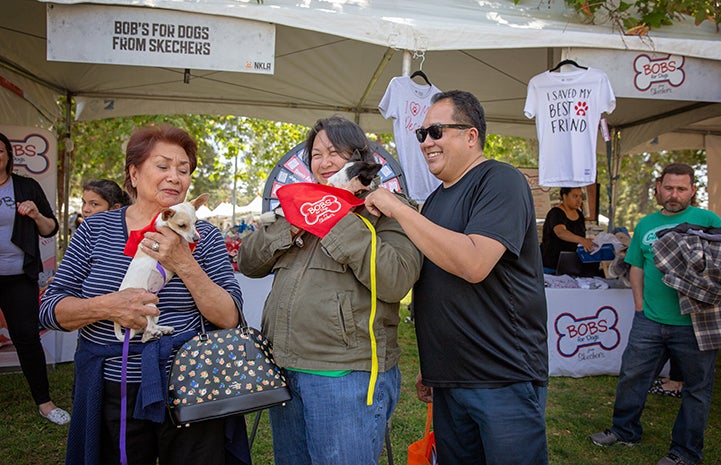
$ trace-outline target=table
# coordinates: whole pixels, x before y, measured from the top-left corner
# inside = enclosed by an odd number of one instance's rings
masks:
[[[634,313],[633,297],[630,289],[612,289],[600,290],[547,288],[548,319],[547,323],[550,375],[578,377],[597,375],[618,375],[620,369],[621,357],[626,345]],[[240,284],[244,300],[244,313],[249,324],[254,327],[260,328],[263,305],[272,285],[273,275],[254,280],[236,272],[236,278]]]
[[[634,305],[631,289],[611,289],[599,290],[546,288],[548,311],[547,328],[548,332],[549,366],[551,376],[566,376],[579,377],[595,375],[618,375],[621,363],[621,357],[626,346],[634,314]]]

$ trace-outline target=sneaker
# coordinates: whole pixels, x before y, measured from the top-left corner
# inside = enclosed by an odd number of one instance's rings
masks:
[[[609,446],[615,444],[620,444],[625,445],[630,447],[638,444],[638,442],[630,442],[621,440],[617,435],[607,428],[606,430],[593,434],[589,436],[590,440],[597,446]]]
[[[672,453],[670,453],[659,460],[656,465],[692,465],[688,461]]]
[[[652,394],[665,396],[677,398],[682,398],[681,390],[665,389],[663,386],[664,382],[661,378],[655,380],[651,387],[649,388],[648,393]]]
[[[56,408],[52,410],[46,415],[43,414],[42,411],[39,412],[41,416],[58,425],[64,425],[70,422],[70,414],[66,411],[60,408],[56,407]]]

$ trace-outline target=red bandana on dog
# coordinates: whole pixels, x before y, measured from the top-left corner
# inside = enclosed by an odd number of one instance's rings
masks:
[[[134,257],[137,251],[138,246],[143,239],[146,232],[157,232],[155,225],[157,219],[160,213],[155,216],[147,226],[139,230],[130,231],[123,253],[127,256]],[[189,244],[190,249],[193,253],[197,244],[194,242]]]
[[[347,190],[325,185],[312,183],[295,183],[282,186],[276,191],[285,217],[292,225],[322,238],[349,212],[355,207],[364,204],[364,200],[358,198]]]

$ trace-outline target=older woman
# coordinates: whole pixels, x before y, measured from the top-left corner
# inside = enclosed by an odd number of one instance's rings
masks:
[[[585,218],[581,209],[583,197],[581,188],[562,187],[560,191],[561,202],[555,207],[551,208],[547,214],[543,227],[541,248],[542,252],[543,267],[549,271],[556,269],[561,251],[576,251],[579,244],[587,251],[591,251],[594,246],[593,241],[585,237]]]
[[[75,360],[76,388],[68,446],[66,464],[118,464],[124,449],[130,464],[155,464],[158,457],[162,464],[225,464],[223,420],[211,420],[177,430],[164,411],[167,392],[167,372],[176,348],[199,331],[201,317],[220,328],[235,327],[239,322],[242,296],[231,269],[220,231],[206,221],[196,224],[201,237],[192,253],[186,241],[166,228],[146,233],[138,246],[176,274],[157,295],[142,289],[118,290],[132,257],[122,254],[130,231],[143,229],[163,209],[185,200],[196,164],[196,143],[185,131],[168,125],[142,127],[131,135],[126,152],[125,187],[136,203],[123,208],[97,213],[83,222],[73,237],[54,280],[44,295],[41,306],[41,320],[48,327],[67,331],[81,329]],[[121,343],[114,336],[113,323],[138,330],[146,326],[146,316],[160,313],[159,324],[175,327],[174,335],[143,344],[137,335],[130,343],[130,354],[124,366]],[[127,422],[125,436],[120,432],[123,419]],[[127,383],[127,394],[122,394],[123,377]],[[127,411],[120,410],[127,398]]]
[[[293,397],[286,405],[270,408],[275,465],[348,465],[376,463],[382,450],[386,422],[391,416],[400,394],[399,349],[397,335],[399,302],[407,293],[419,275],[422,256],[395,220],[384,216],[374,217],[364,208],[357,212],[374,225],[376,233],[377,313],[373,322],[377,351],[378,375],[371,406],[366,404],[371,376],[372,354],[369,320],[371,313],[371,233],[360,217],[348,212],[323,238],[298,230],[282,217],[245,238],[239,249],[239,270],[250,277],[261,277],[275,272],[273,286],[265,304],[262,319],[263,332],[273,341],[275,361],[285,370]],[[305,158],[317,182],[324,184],[354,155],[365,161],[374,162],[369,142],[359,126],[341,116],[318,120],[309,132],[305,147]]]

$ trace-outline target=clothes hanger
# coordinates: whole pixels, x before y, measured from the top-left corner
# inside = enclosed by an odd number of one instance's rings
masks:
[[[569,59],[565,59],[558,63],[556,66],[549,70],[549,72],[553,72],[559,70],[562,66],[567,65],[571,65],[581,69],[588,69],[587,67],[579,65],[578,63],[573,60]]]
[[[421,77],[429,86],[432,85],[429,79],[425,73],[421,70],[417,70],[410,75],[411,80],[415,77]]]
[[[411,74],[410,77],[412,79],[416,77],[420,77],[426,82],[428,86],[432,85],[429,79],[422,69],[423,63],[425,60],[425,55],[423,52],[421,55],[420,53],[421,60],[420,67],[419,65],[419,70],[416,71]]]

